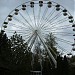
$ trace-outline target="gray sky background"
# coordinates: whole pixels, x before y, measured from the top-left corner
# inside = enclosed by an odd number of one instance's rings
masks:
[[[30,1],[28,0],[0,0],[0,28],[2,24],[6,17],[14,8],[23,3],[27,1]],[[56,2],[60,4],[66,8],[74,17],[75,20],[74,12],[75,10],[74,6],[75,8],[75,0],[50,0]]]
[[[23,3],[27,2],[28,1],[32,1],[30,0],[0,0],[0,29],[2,25],[2,24],[7,16],[8,16],[9,13],[18,6],[22,4]],[[53,1],[61,5],[67,9],[71,14],[72,15],[74,16],[74,20],[75,18],[75,0],[50,0]]]

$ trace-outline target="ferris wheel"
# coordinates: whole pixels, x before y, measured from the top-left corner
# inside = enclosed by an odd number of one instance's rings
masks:
[[[56,48],[57,46],[57,51],[58,49],[60,53],[67,53],[67,54],[71,52],[73,50],[73,51],[75,50],[74,45],[75,47],[75,43],[73,44],[73,38],[75,41],[74,37],[75,35],[74,33],[75,29],[75,25],[73,17],[66,8],[65,8],[59,4],[55,2],[47,0],[31,0],[33,1],[29,1],[22,4],[17,7],[9,13],[9,14],[4,21],[4,22],[1,29],[5,31],[6,32],[8,37],[10,38],[11,34],[12,36],[15,31],[18,32],[16,33],[22,35],[23,39],[25,39],[25,42],[27,42],[29,46],[29,47],[34,48],[38,41],[41,45],[42,42],[43,47],[46,49],[49,54],[50,57],[53,61],[56,66],[56,59],[55,59],[45,43],[47,36],[48,35],[51,33],[53,34],[57,43]],[[73,49],[72,48],[73,45]]]

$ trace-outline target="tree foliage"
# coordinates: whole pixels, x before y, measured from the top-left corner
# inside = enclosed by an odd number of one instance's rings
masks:
[[[22,38],[23,37],[15,32],[11,38],[9,39],[4,31],[1,31],[0,34],[0,67],[3,67],[9,71],[7,74],[6,73],[3,68],[3,70],[0,70],[0,75],[2,71],[3,71],[2,75],[26,75],[24,74],[29,75],[30,75],[31,66],[32,56],[33,54],[34,56],[34,67],[33,65],[34,69],[32,70],[41,70],[40,61],[39,63],[40,59],[39,61],[40,58],[39,51],[41,51],[42,65],[43,68],[42,69],[43,75],[55,75],[56,73],[56,69],[53,68],[51,64],[51,60],[50,60],[46,51],[47,50],[42,50],[42,51],[38,48],[37,47],[37,51],[34,53],[31,52],[30,48],[29,48],[27,43],[23,42],[26,41]],[[67,71],[69,71],[68,66],[69,66],[68,63],[66,55],[64,58],[63,58],[59,56],[57,58],[57,71],[58,75],[68,75],[69,72]],[[55,55],[53,54],[57,53],[56,43],[54,35],[52,34],[53,33],[49,34],[46,40],[46,44],[49,49],[55,58]],[[72,57],[70,61],[73,62],[75,61],[75,56],[73,57]]]
[[[46,44],[49,49],[52,53],[53,55],[56,54],[57,54],[57,48],[55,47],[57,43],[55,39],[55,37],[51,32],[46,39]]]
[[[30,72],[31,66],[31,54],[32,54],[29,47],[28,47],[27,43],[25,43],[22,37],[23,36],[21,36],[15,32],[13,36],[12,35],[10,39],[8,39],[6,33],[2,32],[0,34],[0,43],[1,41],[0,47],[1,51],[0,49],[0,55],[1,57],[0,58],[3,65],[3,66],[13,70],[19,70],[25,72],[26,72],[26,74]]]

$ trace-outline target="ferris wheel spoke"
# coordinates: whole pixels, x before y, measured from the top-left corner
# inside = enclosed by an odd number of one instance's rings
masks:
[[[48,11],[48,7],[46,5],[46,7],[40,20],[40,26],[44,21],[45,17]]]
[[[28,38],[30,38],[30,36],[21,35],[23,36],[21,37],[25,37],[25,41],[28,45],[30,43],[27,43]]]
[[[52,55],[53,53],[55,57],[57,57],[57,53],[49,46],[48,46],[51,51]]]
[[[10,33],[14,33],[16,31],[14,30],[7,30],[6,32]]]
[[[25,39],[27,39],[31,36],[27,34],[19,34],[22,35],[24,37],[25,35]]]
[[[35,27],[38,27],[36,25],[36,21],[34,9],[33,7],[33,15],[34,19]]]
[[[47,22],[43,25],[47,25],[49,22],[50,24],[55,21],[62,15],[60,11],[59,13],[54,16],[53,18],[49,19],[47,19]]]
[[[26,9],[27,16],[28,15],[30,20],[33,26],[33,24],[32,20],[30,16],[30,15]]]
[[[22,27],[17,27],[19,26],[12,25],[11,27],[15,27],[17,29],[22,29]],[[13,28],[11,28],[11,29],[12,29]]]
[[[31,37],[31,33],[30,35],[24,34],[25,35],[19,34],[22,35],[24,37],[26,38],[24,39],[27,39]]]
[[[34,30],[33,26],[29,23],[27,19],[21,14],[21,12],[18,13],[22,16],[22,17],[28,24],[31,28],[32,26],[33,31]]]
[[[68,30],[72,28],[70,27],[66,27],[64,28],[55,28],[53,29],[52,27],[51,31],[55,31],[59,29],[59,31],[67,29],[65,30]]]
[[[66,21],[68,21],[68,17],[64,18],[54,23],[51,24],[54,25],[52,24],[56,25],[54,24],[60,24]]]
[[[42,21],[42,23],[39,24],[42,24],[43,22],[44,21],[46,14],[47,16],[48,9],[47,5],[46,7],[40,20],[41,23]]]
[[[18,24],[18,25],[13,23],[9,23],[10,26],[15,27],[19,29],[24,29],[25,27],[26,26],[22,26]]]
[[[29,43],[33,37],[35,35],[33,34],[32,34],[27,41],[28,45]]]
[[[72,37],[74,35],[70,34],[66,33],[67,34],[63,33],[65,34],[61,33],[53,33],[52,31],[53,35],[59,35],[67,37],[68,36]]]
[[[17,31],[17,33],[25,35],[29,33],[25,33],[24,31]],[[15,32],[12,31],[8,31],[13,33]],[[31,34],[31,33],[30,32],[30,34]]]
[[[65,26],[64,24],[64,26],[52,27],[53,28],[46,26],[42,29],[49,31],[55,31],[59,29],[59,31],[66,29],[67,31],[67,29],[71,29],[71,26]]]
[[[27,33],[28,32],[29,33],[31,31],[27,30],[18,30],[20,31],[17,30],[18,33]]]
[[[28,30],[22,30],[24,31],[20,31],[20,33],[31,34],[33,33]]]
[[[47,51],[48,51],[49,55],[53,62],[56,67],[56,63],[57,63],[55,58],[54,57],[51,53],[47,46],[45,44],[43,40],[43,38],[42,40],[38,34],[38,36],[39,38],[42,43]]]
[[[59,13],[55,15],[52,19],[48,20],[47,24],[49,21],[51,23],[55,21],[61,17],[63,15],[61,14],[62,12],[61,10]]]
[[[25,38],[26,43],[29,37],[30,39],[30,35],[23,35],[21,36],[25,37]],[[21,34],[20,33],[20,35],[21,35]]]
[[[63,33],[67,34],[65,33],[70,34],[75,34],[73,32],[63,31],[54,31],[51,33],[62,33],[65,34]]]
[[[17,25],[21,26],[22,27],[23,26],[24,27],[28,26],[29,27],[28,25],[20,20],[14,16],[13,17],[13,21],[11,21],[8,23],[15,25]],[[15,24],[14,24],[15,22],[19,22]],[[18,24],[18,23],[19,23],[20,24]]]
[[[27,27],[25,30],[25,27],[19,26],[17,26],[17,25],[13,23],[8,23],[12,25],[10,26],[17,28],[15,30],[16,32],[19,28],[20,30],[21,31],[29,31],[29,29]],[[9,29],[8,28],[8,30],[9,30]],[[13,28],[13,30],[14,30],[14,29]]]
[[[62,23],[64,23],[69,20],[66,18],[65,18],[61,20],[52,24],[50,24],[51,28],[50,26],[51,29],[56,26]],[[49,24],[48,23],[48,25],[49,25]]]
[[[33,37],[29,47],[32,49],[33,44],[34,44],[37,37],[36,35],[35,37]]]
[[[61,33],[66,34],[75,34],[71,32],[67,32],[63,31],[64,32],[60,31],[55,32],[57,31],[55,31],[51,33],[57,33],[57,34]]]
[[[64,43],[71,45],[74,43],[72,42],[71,41],[60,38],[56,37],[56,41],[57,40]]]
[[[47,32],[51,33],[55,35],[62,35],[69,36],[73,36],[74,33],[73,32],[63,31],[59,30],[61,31],[52,30],[54,31],[50,30],[52,31],[46,30],[44,31]],[[46,34],[47,34],[47,33],[46,32]]]
[[[57,47],[63,51],[61,52],[65,51],[64,52],[68,53],[70,52],[59,45],[57,43]]]
[[[46,16],[44,20],[46,20],[45,24],[46,23],[47,23],[50,18],[52,17],[55,12],[55,6],[53,10],[51,10],[51,11],[47,17]]]
[[[48,24],[43,26],[43,28],[44,28],[50,24],[50,27],[51,29],[56,26],[69,20],[68,19],[67,17],[65,18],[60,20],[56,22],[51,24],[51,23]]]
[[[14,31],[8,31],[10,32],[6,31],[9,33],[14,33]],[[16,32],[19,34],[25,34],[22,32]]]
[[[71,28],[72,24],[70,25],[71,24],[67,25],[63,25],[56,27],[49,28],[52,30],[58,30],[59,28],[59,30],[63,29],[67,29]]]
[[[38,27],[40,27],[39,24],[40,17],[41,11],[41,7],[39,7],[38,15],[37,22]]]
[[[26,24],[15,17],[13,17],[14,21],[15,19],[16,21],[24,26],[26,26]]]
[[[44,20],[45,22],[42,24],[41,25],[42,28],[45,24],[45,23],[49,22],[47,20],[51,18],[51,17],[55,12],[55,6],[54,8]]]

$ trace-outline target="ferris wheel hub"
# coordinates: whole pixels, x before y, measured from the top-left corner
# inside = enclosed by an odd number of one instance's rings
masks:
[[[36,34],[37,36],[38,30],[34,30],[34,34]]]

